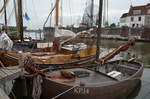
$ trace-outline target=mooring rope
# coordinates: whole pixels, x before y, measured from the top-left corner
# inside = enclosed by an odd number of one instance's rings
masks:
[[[41,75],[37,75],[37,76],[33,78],[33,85],[32,98],[35,99],[40,99],[41,94],[42,92],[42,88],[41,83],[43,82],[42,77]]]
[[[8,0],[5,0],[5,5],[4,3],[1,9],[0,7],[0,14],[2,12],[8,3]]]
[[[63,92],[52,98],[50,99],[55,99],[65,94],[75,88],[79,86],[77,85],[75,86],[74,86],[67,90]]]

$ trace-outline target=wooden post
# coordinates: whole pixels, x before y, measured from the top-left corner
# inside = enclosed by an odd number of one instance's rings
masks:
[[[7,15],[6,4],[6,0],[4,0],[4,13],[5,25],[5,32],[7,35]]]
[[[99,62],[100,46],[101,42],[101,32],[103,31],[101,31],[102,17],[102,12],[103,4],[103,0],[99,0],[99,21],[97,35],[97,43],[96,56],[96,61]]]
[[[23,24],[22,11],[22,0],[18,0],[18,27],[19,25],[18,29],[20,34],[21,43],[22,42],[24,41],[23,32]]]

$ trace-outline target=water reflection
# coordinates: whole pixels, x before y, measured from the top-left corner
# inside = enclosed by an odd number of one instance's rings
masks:
[[[133,91],[127,98],[128,99],[133,99],[138,96],[139,93],[141,89],[142,83],[142,81],[140,80],[138,85],[137,86]]]
[[[120,53],[119,57],[120,56],[124,58],[127,58],[128,54],[131,54],[131,56],[134,56],[134,54],[137,59],[139,61],[143,63],[145,64],[143,65],[150,65],[150,52],[149,54],[150,50],[149,52],[150,47],[150,43],[136,42],[134,47],[130,48],[128,51]],[[150,75],[149,77],[150,73],[150,69],[144,69],[144,71],[142,77],[142,78],[139,84],[136,88],[127,98],[128,99],[150,99]],[[101,48],[103,48],[107,50],[109,50],[115,48],[116,48],[122,44],[127,42],[128,41],[124,41],[110,40],[102,40],[101,43]]]
[[[127,53],[124,53],[120,54],[124,57],[129,53],[133,55],[135,55],[135,56],[138,60],[139,61],[145,64],[145,65],[149,65],[150,63],[150,52],[149,54],[150,50],[149,52],[150,47],[150,43],[148,43],[136,42],[135,45],[136,46],[134,46],[127,51],[125,52]],[[104,48],[105,48],[109,49],[116,48],[122,44],[128,42],[126,41],[109,40],[102,40],[101,43],[101,47]]]

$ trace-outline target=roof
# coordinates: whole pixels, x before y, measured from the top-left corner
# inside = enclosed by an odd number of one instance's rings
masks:
[[[124,18],[128,16],[128,13],[123,13],[121,17],[122,18]]]
[[[148,10],[150,10],[150,3],[148,3],[148,4],[140,6],[133,6],[135,7],[131,6],[129,11],[128,16],[132,16],[143,15],[150,15],[150,13],[148,13]],[[140,10],[141,11],[140,14],[134,14],[134,10]]]

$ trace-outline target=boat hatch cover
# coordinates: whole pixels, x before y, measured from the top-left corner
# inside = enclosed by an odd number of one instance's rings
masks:
[[[76,76],[76,77],[80,78],[87,77],[91,74],[90,73],[86,71],[78,70],[80,71],[74,71],[74,73]]]

